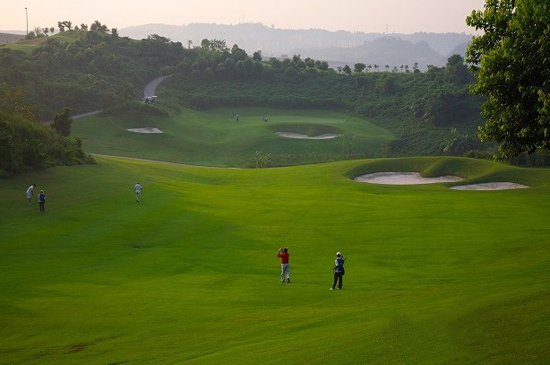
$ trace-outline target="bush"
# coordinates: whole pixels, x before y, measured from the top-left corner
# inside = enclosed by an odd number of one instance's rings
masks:
[[[78,164],[95,162],[92,157],[86,154],[82,149],[82,140],[62,136],[49,127],[35,122],[30,122],[13,115],[0,112],[0,177],[8,177],[27,170],[48,167],[48,166]]]

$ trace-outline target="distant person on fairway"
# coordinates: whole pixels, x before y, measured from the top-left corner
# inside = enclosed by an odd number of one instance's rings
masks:
[[[45,212],[45,203],[46,195],[44,191],[45,190],[41,190],[39,196],[38,195],[39,208],[40,212]]]
[[[240,115],[236,114],[235,117],[235,121],[238,122],[240,121]]]
[[[135,186],[134,185],[134,190],[136,197],[136,201],[139,202],[140,202],[141,197],[142,187],[140,183],[141,182],[137,182]]]
[[[29,186],[26,192],[26,196],[28,200],[29,204],[32,204],[32,197],[34,196],[33,192],[36,185],[34,182],[33,184]]]
[[[289,260],[289,256],[288,249],[286,248],[280,248],[277,254],[277,255],[281,260],[281,283],[285,283],[285,275],[286,277],[286,282],[290,284],[290,273]]]
[[[334,279],[333,284],[330,290],[334,290],[336,287],[338,281],[338,289],[342,289],[343,280],[343,276],[345,272],[344,266],[345,260],[342,256],[341,252],[337,252],[336,254],[335,265],[333,268],[334,275]]]

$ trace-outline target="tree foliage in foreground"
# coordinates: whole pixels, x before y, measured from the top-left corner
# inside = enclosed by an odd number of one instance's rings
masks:
[[[548,1],[530,0],[487,0],[483,11],[474,11],[467,19],[467,24],[485,33],[481,36],[475,38],[469,47],[467,55],[477,82],[470,88],[473,92],[486,96],[487,100],[481,107],[487,123],[479,131],[479,135],[482,140],[492,140],[498,143],[500,152],[503,158],[509,158],[517,155],[524,151],[532,153],[539,149],[550,150],[550,6]]]
[[[0,109],[0,177],[4,177],[25,171],[57,165],[68,165],[88,163],[94,163],[93,159],[82,150],[82,140],[75,138],[70,138],[50,127],[34,121],[27,113],[28,109],[25,105],[24,101],[19,99],[16,104],[21,108],[13,110]],[[14,95],[14,91],[3,88],[2,95]],[[65,109],[59,116],[68,116],[70,109]]]

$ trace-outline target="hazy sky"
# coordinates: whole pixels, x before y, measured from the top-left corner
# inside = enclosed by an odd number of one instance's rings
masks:
[[[310,1],[288,0],[130,0],[0,0],[0,30],[26,30],[25,6],[28,8],[29,30],[37,26],[44,27],[57,27],[58,20],[69,20],[76,24],[90,24],[98,20],[109,27],[122,28],[134,25],[161,23],[177,25],[193,23],[212,23],[235,24],[242,22],[260,22],[266,25],[289,29],[308,29],[312,28],[372,32],[385,32],[387,23],[389,32],[412,33],[420,31],[433,32],[457,32],[474,33],[474,29],[468,27],[465,23],[465,18],[474,9],[482,9],[485,0],[354,0],[340,1],[314,0]]]

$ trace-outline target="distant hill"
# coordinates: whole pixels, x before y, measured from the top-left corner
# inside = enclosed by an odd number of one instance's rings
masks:
[[[427,42],[423,41],[416,43],[410,41],[392,37],[382,37],[353,48],[343,48],[333,47],[321,49],[301,49],[296,52],[304,57],[310,57],[316,59],[329,59],[332,64],[348,64],[351,66],[355,63],[361,62],[367,65],[371,65],[378,64],[381,72],[387,63],[393,70],[394,66],[408,65],[412,69],[413,65],[417,62],[420,69],[426,69],[428,65],[443,66],[446,62],[446,58],[431,48]]]
[[[0,31],[0,44],[13,43],[24,38],[24,35],[7,33],[1,33]]]
[[[469,44],[469,42],[465,43],[462,43],[456,46],[449,54],[450,55],[454,54],[458,54],[462,56],[464,58],[466,58],[466,53],[467,47]]]
[[[292,56],[293,54],[310,55],[315,54],[317,59],[340,62],[341,57],[335,59],[335,55],[341,52],[346,54],[346,62],[354,63],[359,62],[365,63],[364,54],[376,54],[376,63],[396,65],[415,63],[411,59],[425,59],[426,64],[442,65],[449,54],[457,45],[470,42],[472,35],[462,33],[436,33],[392,34],[337,31],[330,31],[318,29],[299,30],[279,29],[258,23],[248,23],[233,25],[194,23],[187,25],[150,24],[119,29],[119,33],[123,36],[138,39],[146,38],[149,34],[157,34],[183,43],[186,47],[189,40],[195,45],[199,45],[202,39],[224,39],[230,48],[235,43],[250,53],[260,49],[265,56],[281,57],[283,55]],[[387,48],[388,54],[383,54],[384,45],[404,46],[407,52],[413,52],[409,55],[398,56],[399,52],[391,47]],[[384,41],[378,44],[373,41],[391,38],[399,41],[392,43]],[[361,47],[368,48],[369,42],[373,48],[379,49],[368,52]],[[354,52],[345,51],[357,47],[357,59]],[[416,52],[426,52],[420,55]]]

